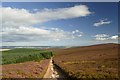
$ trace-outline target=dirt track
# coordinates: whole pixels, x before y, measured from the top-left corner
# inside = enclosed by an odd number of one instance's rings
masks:
[[[44,74],[44,78],[53,78],[57,80],[59,78],[65,78],[65,77],[59,69],[53,64],[52,59],[53,58],[51,58],[47,71],[45,75]]]

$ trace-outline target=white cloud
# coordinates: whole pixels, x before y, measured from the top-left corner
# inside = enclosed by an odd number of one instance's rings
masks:
[[[97,40],[101,41],[110,40],[117,40],[118,39],[118,35],[111,36],[106,34],[98,34],[92,37],[96,38],[94,39]]]
[[[28,35],[33,34],[37,34],[35,35],[39,34],[37,35],[44,34],[49,34],[49,31],[43,29],[30,27],[31,26],[27,27],[21,26],[17,28],[6,27],[8,28],[3,28],[3,32],[1,33],[6,34],[14,34],[12,35],[16,34],[21,35],[25,35],[30,34]]]
[[[2,28],[0,34],[4,35],[3,36],[3,41],[7,42],[24,41],[46,40],[50,40],[59,41],[65,39],[70,39],[77,38],[82,36],[82,34],[79,30],[73,31],[71,32],[65,31],[57,28],[53,28],[46,30],[47,29],[35,28],[34,29],[33,25],[36,24],[54,20],[65,19],[75,18],[80,17],[84,17],[90,15],[91,13],[86,5],[76,5],[76,6],[65,8],[51,9],[47,9],[47,8],[42,10],[34,9],[34,12],[32,12],[28,10],[24,9],[20,9],[8,7],[4,7],[0,8],[0,12],[2,9],[2,16],[0,16],[1,19],[2,17]],[[75,33],[73,34],[72,32],[73,32]]]
[[[83,32],[80,32],[79,30],[76,30],[72,31],[73,36],[74,34],[73,39],[76,38],[74,36],[78,37],[82,37],[83,36]]]
[[[93,24],[93,26],[97,26],[96,27],[103,25],[112,23],[110,22],[112,21],[108,21],[105,19],[101,20],[100,21]]]
[[[91,13],[86,5],[76,5],[76,6],[65,8],[51,9],[47,9],[47,8],[42,10],[36,9],[34,9],[34,12],[32,12],[28,10],[24,9],[20,9],[8,7],[4,7],[0,8],[0,15],[2,14],[2,16],[0,16],[1,19],[2,17],[2,29],[0,33],[1,34],[3,34],[3,41],[8,42],[25,41],[33,41],[40,40],[38,41],[51,40],[58,41],[66,39],[71,39],[77,38],[82,36],[82,33],[78,30],[75,31],[74,34],[71,32],[65,31],[57,28],[53,28],[46,30],[47,29],[36,28],[32,26],[39,23],[40,25],[41,23],[54,20],[67,19],[80,17],[84,17],[90,15]]]
[[[7,7],[0,8],[1,10],[2,8],[2,16],[1,16],[3,20],[2,19],[3,26],[10,26],[25,25],[31,25],[35,24],[49,21],[53,20],[66,19],[74,18],[79,17],[84,17],[89,15],[92,13],[88,10],[90,9],[85,5],[78,5],[76,6],[65,8],[51,9],[47,9],[47,8],[40,11],[39,10],[36,12],[32,13],[29,11],[25,9],[19,9],[15,8]]]
[[[108,40],[109,39],[109,35],[103,34],[98,34],[94,36],[96,40]]]
[[[42,19],[43,23],[45,21],[53,20],[64,19],[74,18],[79,17],[84,17],[89,15],[92,13],[88,10],[90,9],[85,5],[77,5],[77,6],[65,8],[51,9],[45,9],[42,11],[41,12],[37,12],[36,15],[38,19]]]
[[[75,34],[70,33],[72,32],[65,31],[58,28],[52,28],[48,30],[38,28],[34,28],[30,26],[28,27],[20,26],[22,27],[16,28],[4,28],[2,32],[0,34],[4,35],[3,36],[3,42],[14,42],[19,41],[17,42],[22,41],[39,41],[43,40],[41,41],[46,41],[50,40],[57,41],[68,39],[73,39],[73,37],[76,38],[78,38],[82,36],[82,35],[81,33]]]
[[[72,34],[78,33],[80,31],[78,30],[74,30],[76,31],[72,31]]]
[[[116,39],[114,40],[118,39],[118,35],[113,35],[115,36],[111,36],[111,39]]]
[[[6,26],[6,27],[9,26],[14,26],[12,27],[16,26],[15,27],[19,25],[21,26],[22,25],[31,25],[38,22],[38,21],[35,19],[34,14],[29,13],[29,11],[25,9],[19,9],[13,8],[15,9],[8,7],[7,8],[0,8],[1,9],[2,9],[2,19],[3,27]]]

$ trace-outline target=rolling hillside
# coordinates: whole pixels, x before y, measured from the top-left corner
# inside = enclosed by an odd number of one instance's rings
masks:
[[[72,78],[77,78],[75,79],[84,78],[117,78],[118,76],[118,48],[119,48],[117,44],[113,44],[111,43],[109,44],[103,44],[88,46],[83,47],[79,47],[64,49],[55,50],[56,55],[55,55],[54,59],[54,63],[59,66],[62,70]]]

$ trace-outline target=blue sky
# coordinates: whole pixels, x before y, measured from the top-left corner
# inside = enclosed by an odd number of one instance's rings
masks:
[[[94,2],[4,2],[2,3],[3,13],[3,27],[2,31],[3,37],[3,45],[18,46],[32,46],[30,45],[37,46],[77,46],[88,45],[104,43],[116,43],[118,39],[118,33],[119,35],[118,28],[118,3],[98,2],[100,3]]]

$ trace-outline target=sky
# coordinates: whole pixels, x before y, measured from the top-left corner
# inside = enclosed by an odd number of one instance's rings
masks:
[[[80,46],[96,44],[107,43],[117,43],[119,38],[118,35],[120,34],[118,31],[118,3],[116,2],[98,2],[100,3],[94,2],[3,2],[1,7],[0,8],[2,11],[2,16],[0,16],[2,19],[2,29],[0,30],[0,34],[2,34],[2,45],[5,46]]]

